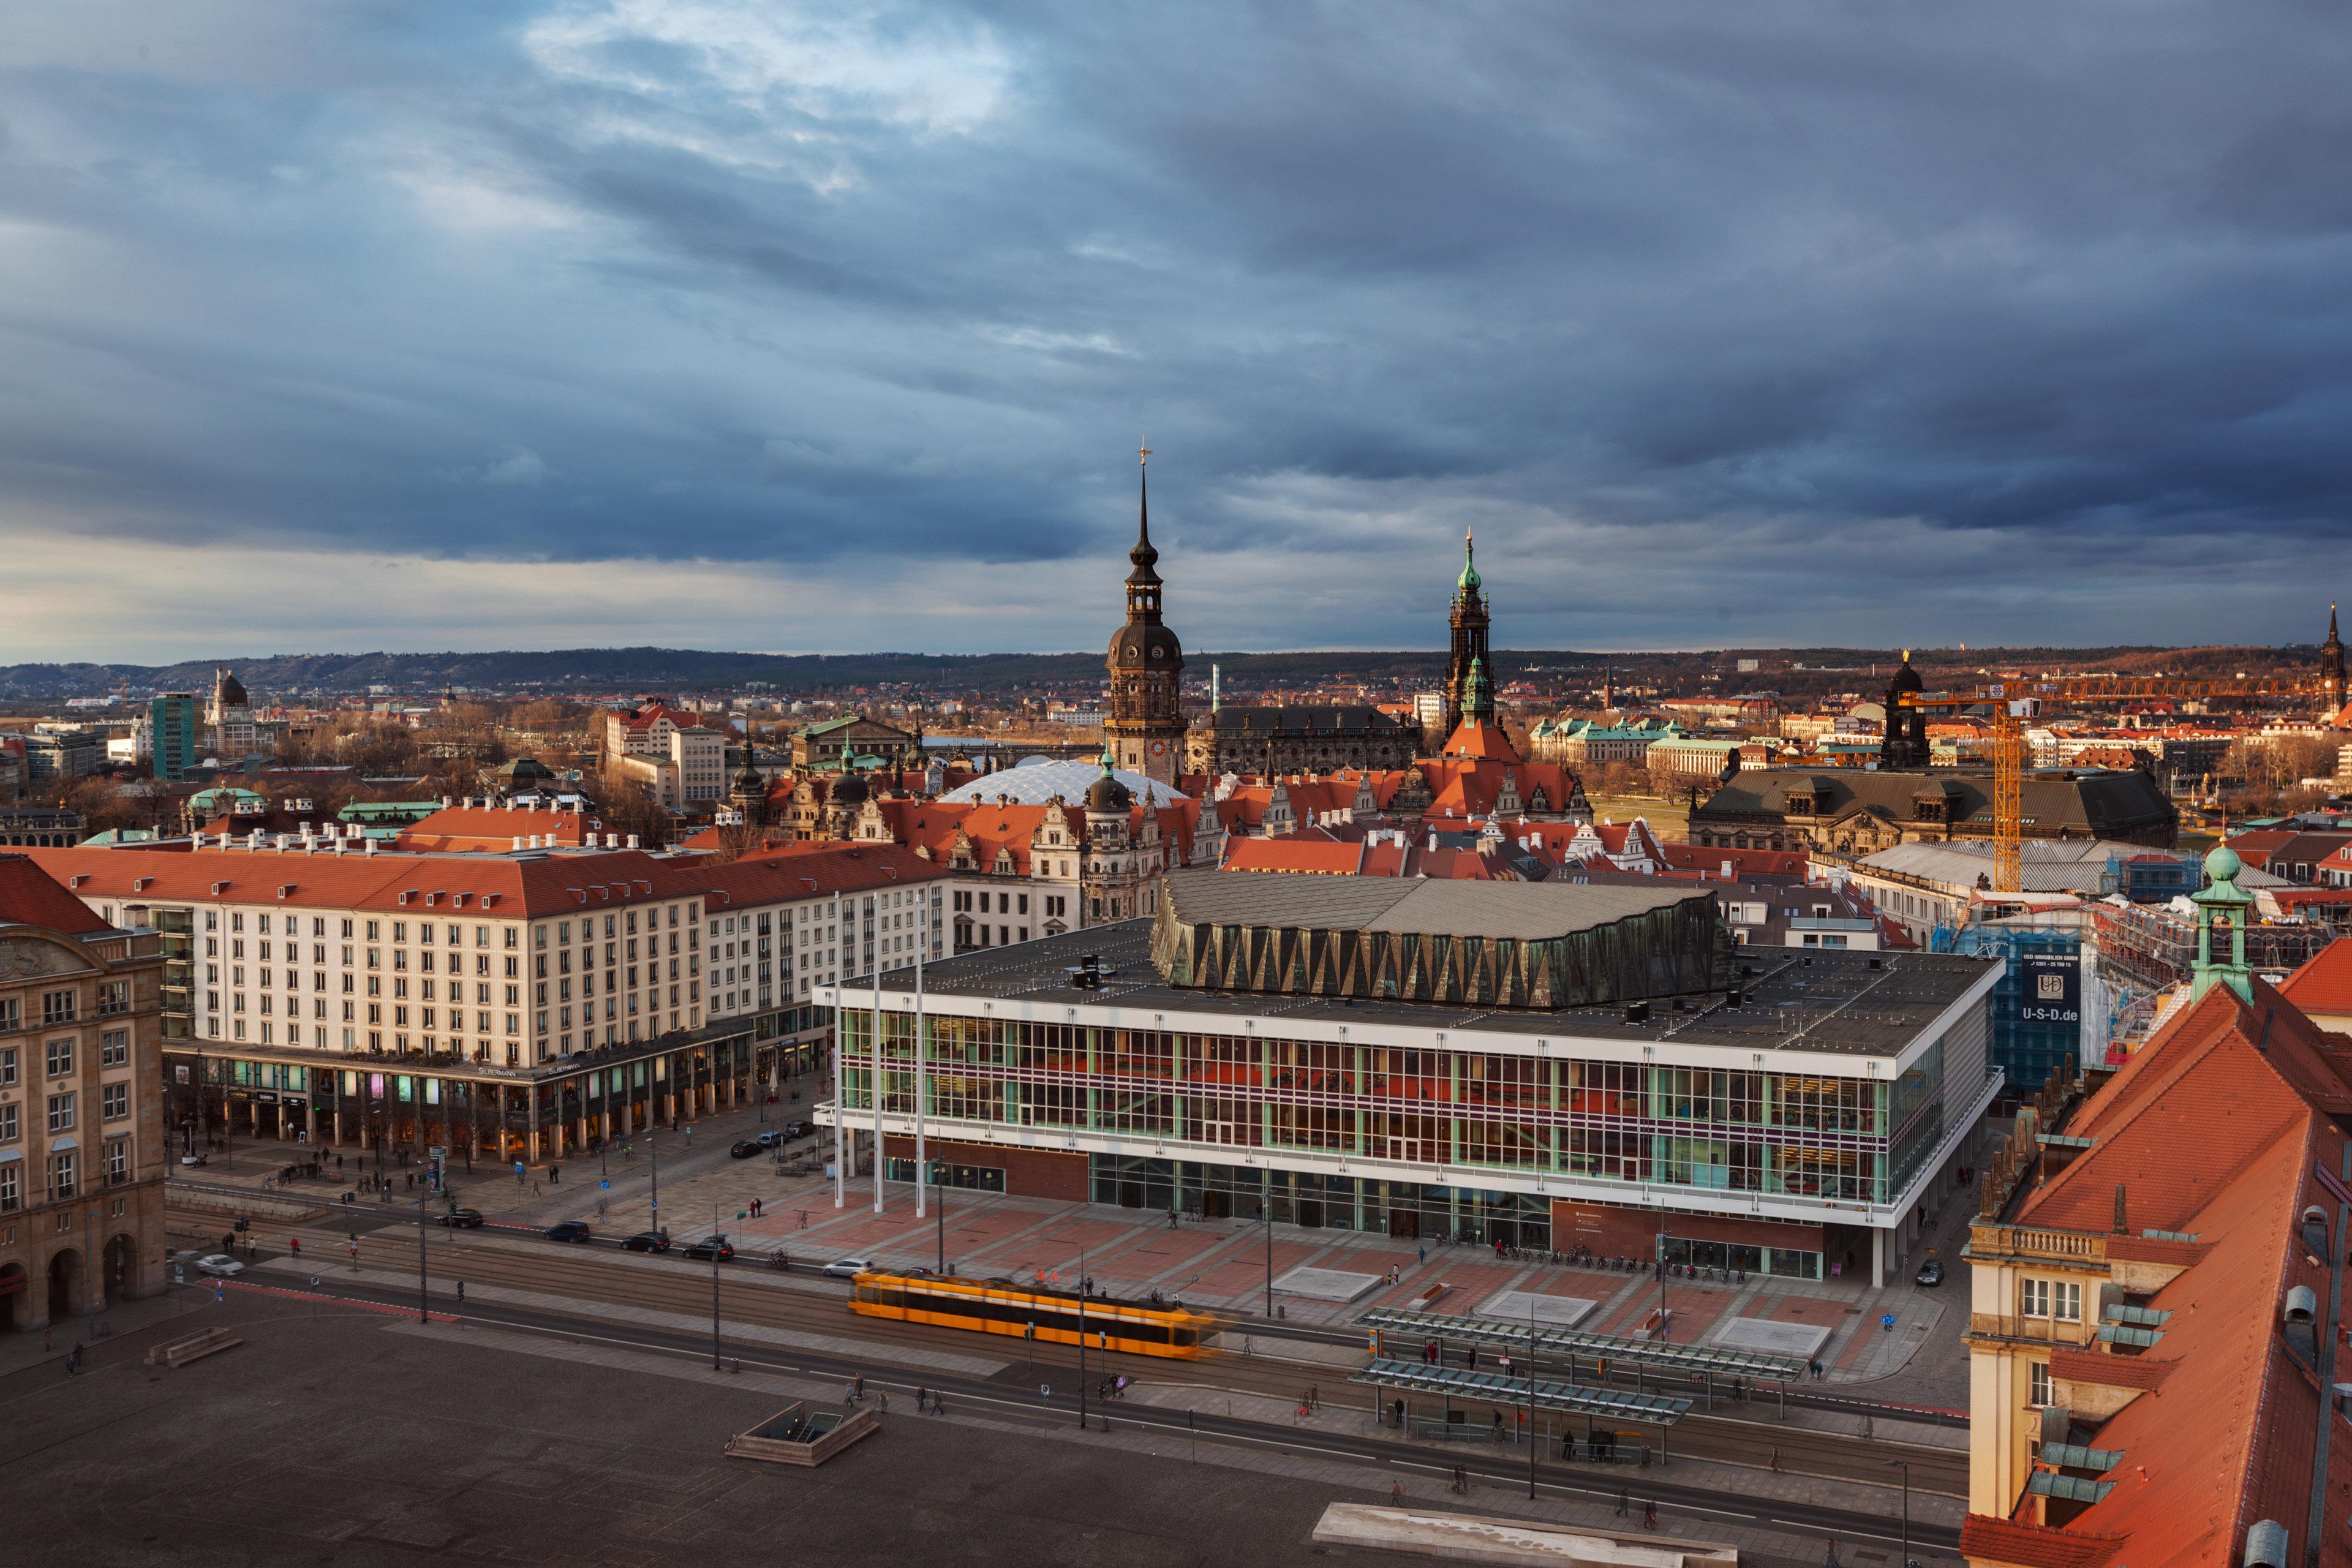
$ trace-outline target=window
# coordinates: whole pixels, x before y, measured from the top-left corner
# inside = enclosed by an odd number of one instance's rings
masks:
[[[76,993],[69,989],[44,993],[42,999],[44,1026],[51,1026],[74,1022],[76,1016]]]
[[[2036,1408],[2047,1406],[2054,1403],[2054,1399],[2050,1368],[2047,1363],[2030,1363],[2030,1403]]]
[[[0,1033],[12,1033],[21,1028],[22,1025],[20,1000],[15,997],[0,998]]]
[[[48,1041],[46,1048],[47,1076],[57,1077],[70,1075],[74,1069],[74,1054],[75,1042],[69,1038]]]
[[[129,1085],[123,1082],[102,1085],[102,1119],[110,1121],[122,1119],[130,1114]]]
[[[0,1088],[13,1087],[18,1081],[17,1049],[13,1047],[0,1048]]]
[[[101,1067],[118,1067],[127,1065],[129,1060],[129,1032],[125,1030],[110,1030],[103,1035],[101,1040]]]
[[[55,1134],[70,1131],[76,1124],[76,1095],[70,1091],[49,1095],[47,1101],[47,1123],[48,1132]]]
[[[72,1151],[54,1153],[48,1162],[52,1201],[75,1197],[78,1190],[76,1154]]]
[[[18,1106],[13,1102],[0,1104],[0,1145],[16,1142],[21,1135],[20,1113]]]
[[[2029,1318],[2053,1318],[2062,1321],[2081,1321],[2082,1288],[2081,1283],[2027,1279],[2021,1283],[2021,1315]]]
[[[14,1212],[22,1206],[22,1191],[19,1174],[20,1161],[0,1163],[0,1212]],[[7,1233],[13,1238],[13,1229]]]
[[[113,1139],[104,1145],[105,1179],[108,1185],[117,1185],[130,1181],[130,1147],[128,1139]]]

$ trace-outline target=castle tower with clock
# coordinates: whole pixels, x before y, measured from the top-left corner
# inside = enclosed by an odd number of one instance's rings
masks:
[[[1161,580],[1156,571],[1158,553],[1148,538],[1148,482],[1139,480],[1139,539],[1129,553],[1132,568],[1126,581],[1127,618],[1110,642],[1107,662],[1110,681],[1110,700],[1104,731],[1107,746],[1116,767],[1171,785],[1182,763],[1187,725],[1180,702],[1182,656],[1179,637],[1161,622]],[[1148,447],[1139,457],[1148,461]]]

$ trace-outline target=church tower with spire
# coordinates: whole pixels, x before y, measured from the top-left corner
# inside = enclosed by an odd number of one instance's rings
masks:
[[[2337,630],[2336,606],[2331,603],[2328,635],[2320,650],[2320,674],[2332,718],[2334,712],[2341,710],[2347,700],[2346,650]]]
[[[1451,647],[1443,694],[1443,712],[1436,743],[1442,746],[1466,717],[1481,722],[1492,721],[1493,710],[1490,682],[1492,664],[1488,647],[1489,613],[1482,579],[1475,565],[1475,538],[1465,529],[1465,563],[1451,605]],[[1484,712],[1473,714],[1473,667],[1479,672]]]
[[[1161,621],[1161,580],[1156,571],[1158,553],[1148,537],[1148,480],[1139,479],[1139,538],[1129,553],[1132,569],[1126,581],[1127,611],[1125,623],[1110,642],[1107,662],[1110,681],[1110,700],[1105,726],[1106,745],[1115,766],[1171,786],[1181,764],[1187,724],[1181,707],[1181,679],[1183,664],[1180,640]],[[1141,449],[1139,459],[1148,460],[1149,448]]]

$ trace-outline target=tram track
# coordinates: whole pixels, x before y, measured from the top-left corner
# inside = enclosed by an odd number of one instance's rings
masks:
[[[1515,1490],[1531,1484],[1524,1449],[1459,1451],[1321,1430],[1301,1430],[1200,1407],[1187,1410],[1121,1402],[1090,1406],[1089,1427],[1104,1423],[1167,1436],[1332,1458],[1389,1469],[1445,1474],[1458,1466],[1475,1482]],[[1595,1465],[1579,1467],[1538,1462],[1531,1481],[1545,1493],[1609,1503],[1626,1491],[1635,1500],[1739,1528],[1754,1526],[1854,1542],[1895,1545],[1900,1539],[1894,1515],[1717,1489],[1664,1479],[1668,1470]],[[822,1352],[788,1347],[730,1344],[724,1354],[744,1370],[814,1377],[836,1384],[862,1374],[867,1384],[908,1397],[919,1385],[944,1394],[962,1411],[976,1408],[1062,1426],[1076,1422],[1078,1403],[1074,1394],[1042,1394],[1034,1384],[898,1370]],[[635,1323],[585,1321],[546,1310],[478,1301],[466,1306],[462,1319],[479,1325],[701,1362],[712,1354],[709,1339]],[[317,1294],[376,1306],[414,1304],[415,1297],[362,1282],[339,1284],[322,1270]],[[1958,1531],[1914,1519],[1908,1531],[1914,1548],[1957,1548]],[[1037,1363],[1075,1369],[1075,1350],[1041,1345]],[[1112,1366],[1148,1371],[1144,1358],[1111,1354]],[[973,1335],[934,1330],[968,1355]]]
[[[577,1308],[543,1303],[518,1310],[613,1330],[616,1322],[604,1307],[707,1319],[712,1304],[709,1266],[614,1249],[541,1242],[532,1230],[450,1231],[430,1225],[426,1228],[427,1274],[578,1303]],[[872,1343],[877,1364],[909,1350],[1003,1361],[996,1385],[1075,1380],[1078,1360],[1075,1347],[1023,1342],[931,1325],[862,1317],[846,1311],[846,1288],[808,1274],[780,1275],[739,1262],[719,1268],[723,1319],[753,1327]],[[1966,1496],[1965,1452],[1828,1432],[1779,1422],[1760,1402],[1753,1414],[1690,1412],[1673,1429],[1667,1446],[1673,1456],[1769,1471],[1775,1458],[1787,1473],[1885,1488],[1890,1454],[1910,1462],[1913,1489],[1955,1497]],[[1087,1360],[1091,1379],[1122,1372],[1132,1379],[1297,1404],[1308,1385],[1329,1386],[1331,1403],[1372,1409],[1373,1391],[1345,1381],[1352,1368],[1221,1352],[1192,1362],[1089,1352]],[[418,1258],[413,1220],[377,1213],[364,1227],[341,1221],[291,1227],[321,1291],[401,1302],[401,1292],[335,1279],[352,1261],[349,1237],[356,1231],[362,1268],[413,1273]],[[1457,1400],[1475,1420],[1517,1420],[1515,1405]],[[1441,1450],[1380,1438],[1382,1449],[1408,1448],[1458,1463],[1457,1445]],[[1342,1333],[1313,1341],[1360,1348],[1360,1337]],[[1265,1325],[1253,1321],[1229,1329],[1256,1337]],[[217,1216],[186,1216],[217,1225]]]

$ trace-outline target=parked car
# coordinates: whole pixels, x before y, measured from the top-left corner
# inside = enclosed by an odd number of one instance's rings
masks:
[[[874,1267],[871,1259],[861,1258],[844,1258],[826,1264],[822,1271],[828,1275],[844,1278],[852,1278],[862,1273],[872,1272]]]
[[[1944,1268],[1940,1261],[1931,1258],[1925,1262],[1915,1276],[1916,1284],[1922,1287],[1938,1287],[1944,1282]]]
[[[622,1244],[626,1250],[649,1253],[662,1253],[669,1250],[670,1243],[668,1237],[657,1232],[646,1231],[631,1236]]]
[[[245,1264],[225,1254],[213,1254],[199,1257],[194,1265],[199,1272],[215,1277],[233,1277],[245,1271]]]
[[[698,1260],[727,1260],[732,1258],[736,1250],[723,1236],[715,1236],[698,1240],[685,1248],[682,1255],[687,1258]]]
[[[481,1211],[471,1208],[458,1208],[447,1212],[440,1216],[440,1223],[445,1226],[456,1228],[479,1228],[485,1225],[485,1217]]]
[[[752,1141],[761,1149],[772,1149],[783,1141],[783,1135],[779,1129],[767,1129],[758,1133]]]
[[[730,1146],[729,1152],[731,1157],[739,1159],[753,1157],[763,1152],[763,1146],[756,1141],[746,1140],[737,1142]]]
[[[810,1135],[815,1131],[812,1123],[805,1119],[796,1119],[786,1123],[782,1131],[782,1138],[787,1142]]]
[[[544,1234],[546,1239],[561,1242],[584,1243],[591,1239],[591,1227],[582,1220],[562,1222],[547,1228]]]

